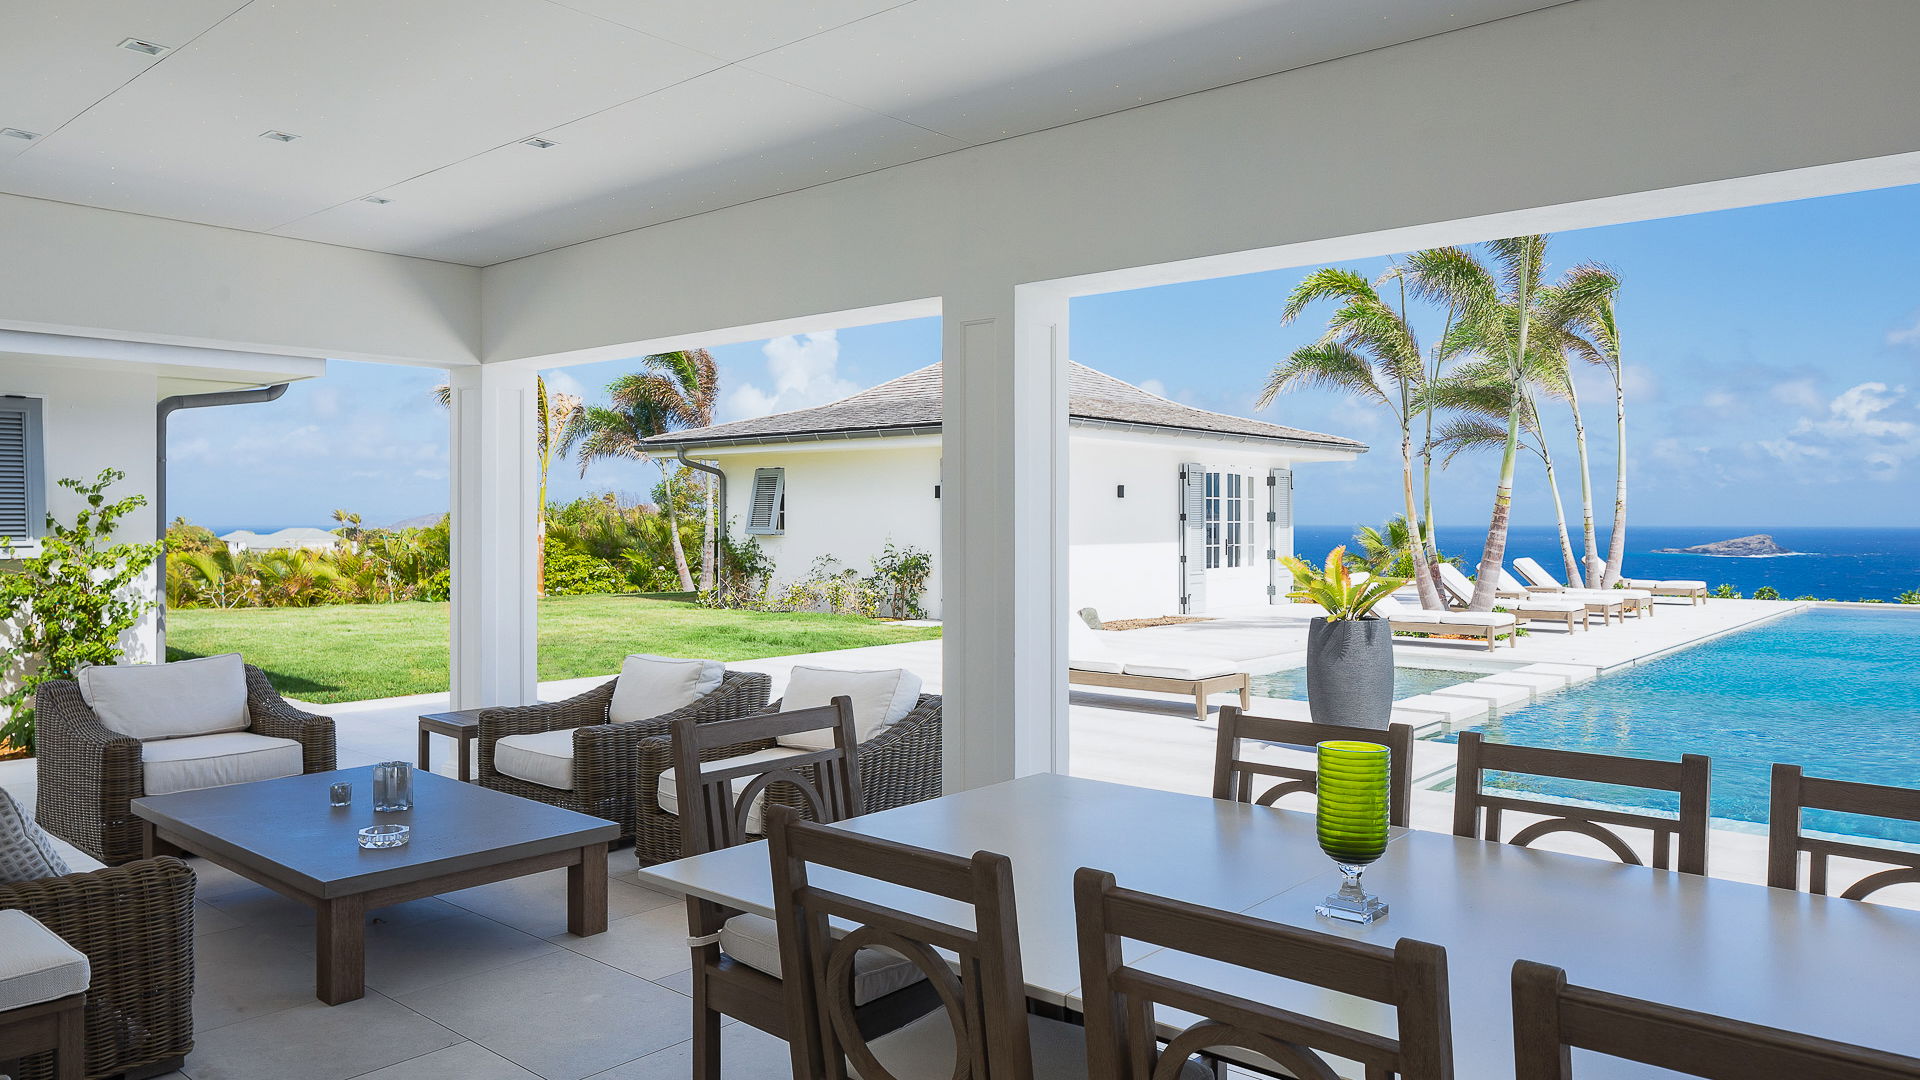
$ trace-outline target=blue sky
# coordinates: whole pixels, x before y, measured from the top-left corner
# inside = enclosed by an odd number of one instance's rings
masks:
[[[1557,234],[1549,248],[1550,274],[1591,259],[1615,265],[1625,281],[1620,311],[1627,362],[1632,522],[1740,526],[1920,525],[1920,259],[1920,186],[1843,196]],[[296,385],[276,404],[175,414],[171,452],[173,511],[214,526],[324,525],[335,506],[356,509],[373,524],[446,509],[446,417],[429,396],[440,372],[333,361],[326,378]],[[1293,392],[1259,413],[1253,399],[1273,362],[1317,336],[1326,310],[1312,310],[1292,327],[1278,324],[1283,299],[1307,268],[1077,299],[1072,309],[1072,358],[1185,403],[1362,439],[1376,448],[1353,464],[1305,467],[1298,473],[1300,520],[1321,525],[1378,522],[1398,506],[1395,434],[1385,413],[1328,391]],[[719,348],[724,420],[824,403],[939,359],[939,320],[928,319]],[[1464,456],[1435,482],[1442,523],[1483,520],[1490,506],[1495,458]],[[1611,505],[1611,387],[1597,369],[1581,380],[1601,514]],[[583,480],[571,462],[555,469],[554,497],[609,489],[641,496],[657,476],[649,466],[595,463]],[[1563,407],[1546,406],[1568,512],[1578,512],[1572,438]],[[1516,522],[1550,524],[1552,511],[1538,465],[1524,463],[1516,496]],[[632,363],[621,361],[548,372],[554,387],[593,395]],[[1386,267],[1383,259],[1347,264],[1372,276]]]

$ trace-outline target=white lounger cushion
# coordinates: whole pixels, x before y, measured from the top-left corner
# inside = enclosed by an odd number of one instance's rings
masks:
[[[1168,652],[1152,661],[1123,663],[1123,673],[1130,675],[1188,681],[1193,681],[1234,674],[1240,671],[1243,664],[1197,656],[1184,656]]]
[[[1512,598],[1501,598],[1502,607],[1524,607],[1532,611],[1578,613],[1585,611],[1585,604],[1579,601],[1542,596],[1537,596],[1519,600]],[[1463,602],[1469,601],[1474,590],[1475,583],[1464,575],[1457,567],[1450,564],[1442,563],[1437,565],[1444,587]]]
[[[241,731],[250,725],[243,658],[237,652],[163,664],[97,665],[79,671],[76,679],[84,701],[107,729],[142,741]]]
[[[1412,623],[1430,623],[1502,628],[1516,625],[1516,620],[1512,614],[1503,612],[1461,612],[1411,608],[1389,597],[1380,601],[1374,609],[1377,614],[1385,616],[1391,621],[1402,621]]]
[[[666,657],[647,654],[632,654],[625,659],[609,705],[608,720],[615,723],[637,722],[666,714],[692,704],[718,688],[725,674],[725,664],[711,660]]]
[[[886,727],[908,716],[918,701],[922,684],[920,677],[904,669],[860,671],[807,666],[794,666],[780,704],[783,712],[830,705],[836,696],[850,697],[857,742],[866,743]],[[779,745],[807,751],[831,749],[833,742],[831,730],[819,729],[780,737]]]
[[[1592,598],[1597,597],[1609,597],[1625,600],[1651,600],[1651,593],[1630,588],[1596,590],[1564,586],[1536,561],[1529,557],[1522,557],[1514,560],[1514,567],[1520,574],[1540,587],[1557,589],[1568,596]]]
[[[1068,618],[1068,642],[1069,668],[1087,671],[1116,674],[1123,670],[1124,662],[1103,638],[1103,632],[1095,630],[1076,614]]]
[[[1622,583],[1630,590],[1639,589],[1688,589],[1703,590],[1708,587],[1706,581],[1691,579],[1631,579],[1621,578]]]
[[[0,910],[0,1013],[72,996],[86,991],[90,983],[90,964],[88,958],[33,917],[18,909]]]
[[[1125,650],[1109,640],[1120,632],[1094,631],[1075,615],[1069,622],[1069,668],[1084,671],[1192,681],[1237,673],[1243,669],[1243,662],[1203,654],[1162,648],[1150,641],[1143,641],[1138,649]]]
[[[756,914],[742,914],[729,919],[720,929],[719,942],[722,951],[735,960],[776,978],[783,977],[776,925],[773,920]],[[853,977],[853,1004],[863,1005],[921,981],[924,976],[912,962],[890,951],[864,947],[855,955]]]
[[[300,775],[303,769],[303,752],[300,742],[237,731],[146,742],[142,748],[145,795],[157,795]]]
[[[1496,604],[1510,608],[1522,608],[1533,611],[1578,613],[1586,610],[1586,601],[1555,594],[1543,594],[1535,596],[1522,598],[1507,597],[1496,600]]]
[[[784,746],[776,746],[747,754],[703,763],[703,772],[712,769],[764,762],[805,755],[810,751]],[[669,769],[662,772],[658,778],[656,802],[661,811],[678,816],[678,794],[676,770]],[[761,807],[764,797],[764,792],[748,807],[747,832],[761,833]],[[755,777],[748,776],[737,778],[731,782],[735,798]]]
[[[504,775],[557,790],[573,790],[574,728],[564,728],[551,731],[502,737],[494,745],[494,768]]]

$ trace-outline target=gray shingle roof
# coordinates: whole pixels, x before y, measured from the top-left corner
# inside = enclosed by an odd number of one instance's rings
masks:
[[[943,393],[940,364],[933,364],[830,404],[651,437],[644,442],[664,448],[746,444],[837,437],[938,433],[943,415]],[[1069,414],[1074,421],[1136,425],[1173,431],[1219,434],[1364,452],[1367,446],[1355,440],[1193,408],[1166,399],[1083,365],[1069,362]]]

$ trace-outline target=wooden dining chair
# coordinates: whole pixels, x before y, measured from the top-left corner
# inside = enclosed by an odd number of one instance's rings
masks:
[[[1653,867],[1706,875],[1710,759],[1701,755],[1685,754],[1679,763],[1486,742],[1478,731],[1459,733],[1453,832],[1460,836],[1500,841],[1502,812],[1511,811],[1543,817],[1514,833],[1506,842],[1525,847],[1547,834],[1574,833],[1596,840],[1625,864],[1644,865],[1643,860],[1612,826],[1651,830]],[[1482,790],[1484,773],[1492,771],[1674,792],[1679,796],[1678,818],[1489,793]]]
[[[1310,751],[1323,741],[1354,740],[1388,745],[1390,752],[1389,820],[1393,826],[1409,827],[1413,731],[1407,724],[1391,724],[1386,730],[1300,721],[1251,715],[1234,706],[1224,706],[1220,712],[1213,780],[1213,798],[1270,806],[1286,794],[1316,791],[1315,769],[1255,760],[1240,756],[1242,739],[1278,744]],[[1256,797],[1254,793],[1255,778],[1272,777],[1279,781]]]
[[[1920,1080],[1920,1059],[1889,1053],[1568,984],[1564,970],[1522,959],[1513,966],[1512,985],[1516,1080],[1574,1080],[1570,1050],[1577,1049],[1649,1065],[1683,1075],[1728,1080]]]
[[[763,794],[777,785],[791,785],[814,820],[832,822],[856,816],[863,812],[851,699],[841,696],[828,706],[700,723],[688,718],[673,725],[676,785],[684,851],[692,855],[734,846],[756,838]],[[787,1038],[787,1012],[776,933],[772,920],[692,896],[687,899],[693,976],[693,1076],[698,1080],[718,1080],[721,1074],[720,1034],[723,1016],[731,1016],[778,1037]],[[862,954],[859,966],[863,1022],[877,1029],[892,1027],[925,1012],[932,1004],[914,968],[889,953]],[[728,755],[725,749],[807,731],[831,731],[832,746],[818,751]]]
[[[1802,831],[1802,809],[1828,810],[1920,823],[1920,790],[1804,776],[1800,766],[1776,763],[1772,767],[1769,831],[1768,885],[1791,890],[1799,888],[1799,854],[1808,853],[1808,891],[1818,894],[1828,893],[1828,860],[1832,855],[1894,866],[1866,875],[1840,894],[1845,899],[1862,900],[1882,888],[1905,883],[1920,883],[1920,853],[1805,835]]]
[[[1362,1063],[1368,1080],[1447,1080],[1454,1075],[1446,955],[1442,947],[1404,937],[1392,948],[1199,906],[1119,887],[1111,873],[1082,867],[1074,883],[1090,1076],[1100,1078],[1162,1078],[1159,1062],[1238,1048],[1268,1059],[1259,1067],[1306,1080],[1333,1080],[1338,1075],[1323,1054]],[[1393,1006],[1398,1017],[1393,1038],[1287,1009],[1223,989],[1178,981],[1125,963],[1122,943],[1130,940]],[[1160,1047],[1153,1024],[1156,1006],[1200,1017]]]

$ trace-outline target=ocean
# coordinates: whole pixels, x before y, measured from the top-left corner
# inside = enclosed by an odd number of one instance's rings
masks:
[[[1749,598],[1761,586],[1772,585],[1785,599],[1811,595],[1820,599],[1893,601],[1903,591],[1920,589],[1920,528],[1849,528],[1786,526],[1630,526],[1623,568],[1628,577],[1705,579],[1711,588],[1726,583]],[[1802,554],[1756,558],[1658,554],[1653,549],[1690,546],[1758,533],[1771,534],[1781,546]],[[1513,526],[1508,533],[1507,560],[1529,555],[1558,577],[1564,573],[1556,529],[1552,526]],[[1436,531],[1442,554],[1465,556],[1464,570],[1473,573],[1485,540],[1485,529],[1440,525]],[[1353,549],[1352,528],[1343,526],[1297,526],[1294,547],[1303,557],[1320,558],[1335,545],[1344,543]],[[1581,541],[1577,531],[1572,535],[1578,558]],[[1604,530],[1599,537],[1603,558],[1607,539]]]

